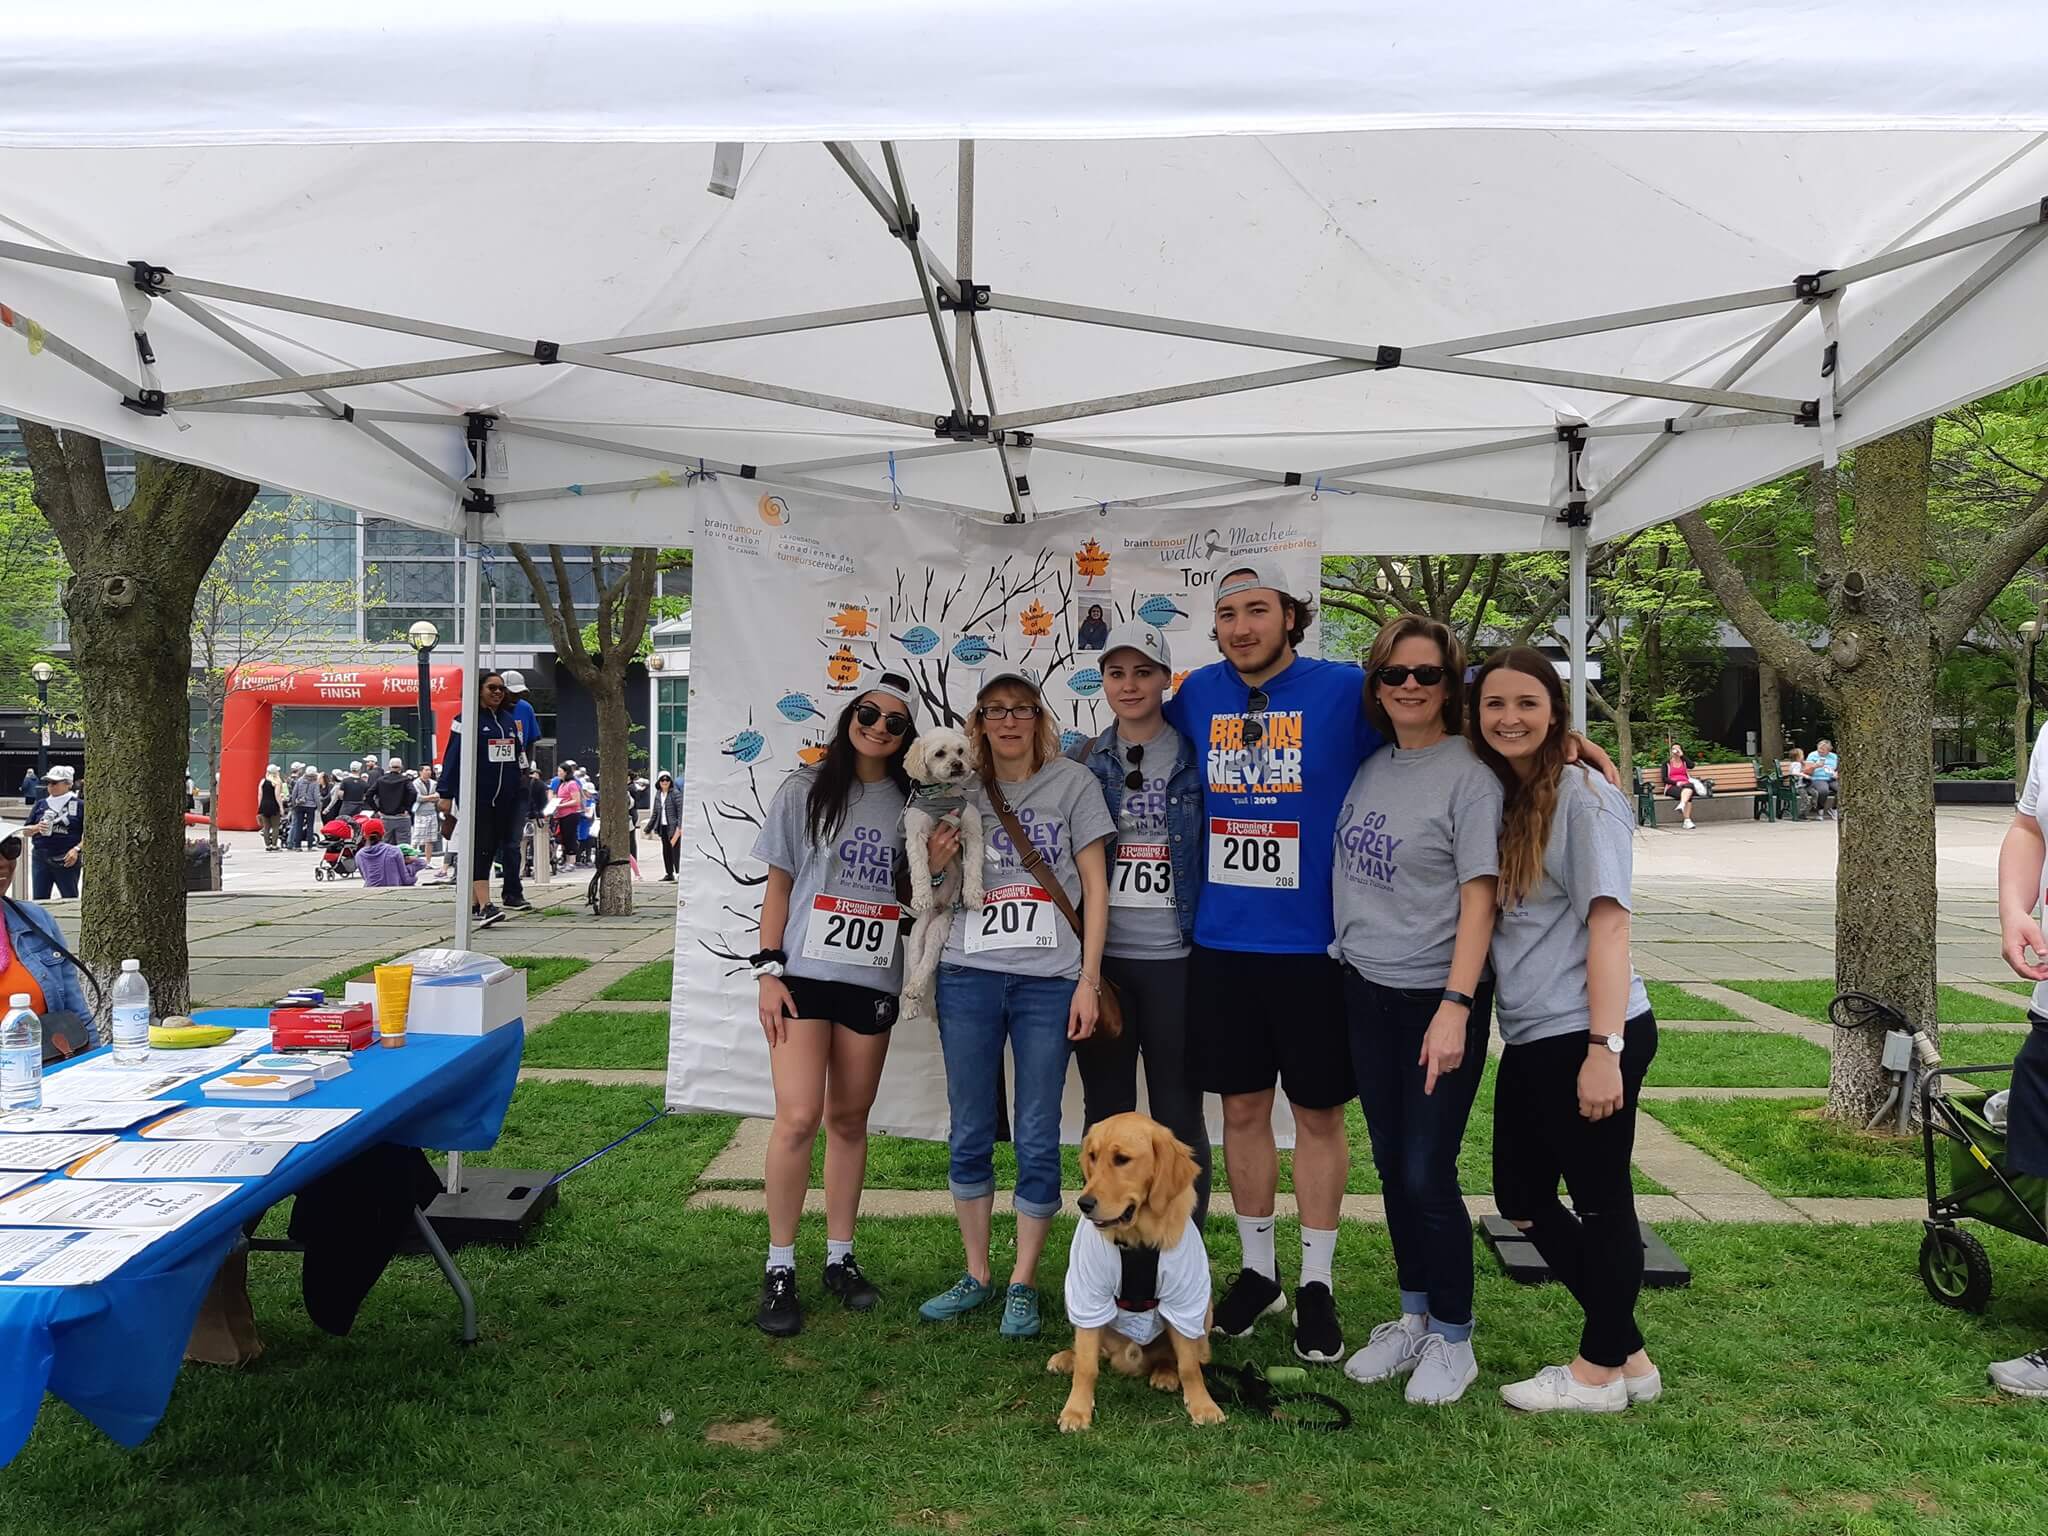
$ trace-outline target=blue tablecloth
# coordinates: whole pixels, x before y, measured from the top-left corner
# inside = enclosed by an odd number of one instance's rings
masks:
[[[413,1035],[404,1049],[371,1048],[354,1054],[350,1072],[291,1102],[292,1107],[357,1107],[361,1113],[317,1141],[298,1147],[265,1179],[241,1181],[237,1192],[152,1245],[103,1282],[85,1287],[0,1287],[0,1466],[13,1459],[29,1437],[46,1389],[70,1404],[116,1441],[134,1446],[150,1434],[167,1407],[194,1320],[216,1272],[248,1220],[378,1142],[468,1152],[495,1144],[516,1082],[525,1031],[517,1022],[480,1037]],[[216,1009],[198,1015],[205,1022],[267,1028],[267,1009]],[[206,1104],[197,1083],[164,1097]]]

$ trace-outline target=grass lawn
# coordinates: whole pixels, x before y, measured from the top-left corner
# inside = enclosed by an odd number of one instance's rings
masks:
[[[1955,1030],[1944,1034],[1939,1042],[1944,1061],[1958,1066],[1974,1064],[2008,1064],[2014,1060],[2028,1032],[2024,1030]],[[2005,1082],[1985,1080],[1993,1088],[2006,1086]]]
[[[1792,1036],[1753,1031],[1694,1031],[1666,1030],[1659,1033],[1657,1052],[1646,1079],[1646,1086],[1721,1087],[1824,1087],[1828,1079],[1829,1055],[1825,1048]]]
[[[1057,1222],[1046,1259],[1047,1338],[1006,1344],[988,1314],[945,1327],[917,1323],[913,1304],[953,1279],[958,1248],[949,1219],[873,1222],[862,1228],[860,1256],[886,1296],[879,1312],[854,1317],[818,1295],[823,1224],[807,1217],[798,1246],[810,1326],[796,1341],[769,1341],[749,1325],[765,1233],[759,1216],[685,1209],[678,1196],[730,1131],[730,1121],[678,1116],[576,1175],[531,1248],[464,1252],[479,1293],[482,1341],[459,1347],[451,1299],[426,1259],[399,1259],[370,1297],[350,1338],[324,1337],[303,1319],[295,1260],[256,1255],[251,1282],[268,1352],[247,1370],[187,1369],[158,1432],[126,1452],[52,1402],[25,1452],[0,1477],[0,1530],[46,1536],[328,1536],[626,1536],[630,1533],[1052,1533],[1603,1532],[1649,1521],[1660,1532],[2031,1536],[2048,1522],[2048,1449],[2040,1404],[1998,1400],[1984,1385],[1983,1362],[2037,1346],[2048,1331],[2048,1250],[1985,1231],[2000,1284],[1983,1319],[1933,1306],[1913,1273],[1917,1228],[1664,1227],[1696,1269],[1691,1289],[1645,1293],[1640,1316],[1668,1383],[1663,1403],[1608,1419],[1516,1418],[1497,1401],[1498,1385],[1572,1352],[1577,1314],[1558,1287],[1518,1288],[1479,1255],[1480,1381],[1453,1410],[1408,1409],[1397,1386],[1357,1387],[1332,1370],[1314,1379],[1358,1414],[1354,1431],[1327,1439],[1239,1412],[1215,1430],[1189,1429],[1176,1400],[1106,1373],[1091,1435],[1063,1438],[1053,1423],[1067,1386],[1042,1365],[1066,1341],[1056,1291],[1072,1226]],[[560,1168],[639,1120],[648,1097],[634,1089],[522,1084],[501,1150],[482,1160]],[[1395,1304],[1385,1230],[1351,1226],[1338,1247],[1338,1290],[1354,1343]],[[1277,1362],[1288,1356],[1283,1321],[1270,1318],[1250,1341],[1218,1343],[1222,1360]],[[1225,1221],[1211,1257],[1220,1272],[1238,1257]]]
[[[588,1010],[563,1014],[529,1034],[522,1059],[526,1066],[562,1068],[629,1068],[662,1069],[666,1064],[670,1021],[664,1013]]]
[[[667,1001],[672,997],[673,979],[673,957],[647,963],[634,969],[605,988],[598,995],[602,1001]]]
[[[1778,1008],[1821,1023],[1828,1022],[1827,1008],[1835,995],[1835,984],[1829,979],[1793,980],[1728,980],[1719,984],[1743,993]],[[1937,1018],[1940,1023],[1966,1022],[1981,1023],[2026,1023],[2026,1008],[2001,1003],[1945,985],[1937,987]]]
[[[582,958],[550,956],[502,956],[504,964],[526,970],[528,997],[545,991],[588,968],[591,962]],[[398,957],[394,955],[370,964],[355,966],[326,978],[319,984],[333,1002],[341,997],[347,983],[352,981],[367,982],[372,980],[375,967]],[[410,949],[398,953],[412,953]]]
[[[2030,998],[2034,990],[2036,983],[2022,980],[2002,980],[1991,984],[2001,989],[2008,991],[2024,998]]]
[[[1641,1107],[1683,1138],[1778,1196],[1915,1197],[1925,1193],[1922,1147],[1918,1137],[1903,1139],[1866,1134],[1825,1121],[1819,1114],[1823,1100],[1681,1100],[1646,1103]]]
[[[1652,1010],[1659,1020],[1671,1019],[1712,1022],[1740,1022],[1744,1016],[1725,1005],[1692,992],[1677,984],[1646,979],[1645,984]]]

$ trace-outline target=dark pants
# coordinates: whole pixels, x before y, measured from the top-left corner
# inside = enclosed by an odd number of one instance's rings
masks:
[[[577,819],[573,816],[559,819],[553,824],[563,865],[575,863],[580,846]]]
[[[520,839],[525,819],[523,807],[487,805],[468,821],[464,856],[476,860],[472,867],[472,878],[489,881],[494,863],[502,866],[504,899],[509,906],[523,900]]]
[[[1457,1071],[1439,1077],[1431,1093],[1425,1094],[1426,1071],[1418,1063],[1425,1034],[1441,1002],[1441,989],[1399,989],[1376,984],[1345,967],[1344,986],[1353,1067],[1383,1194],[1404,1312],[1425,1313],[1455,1339],[1464,1336],[1472,1320],[1474,1265],[1470,1219],[1459,1184],[1456,1160],[1485,1063],[1493,990],[1491,979],[1480,985],[1467,1020],[1464,1057]]]
[[[64,866],[60,858],[46,861],[39,854],[32,861],[32,875],[33,899],[40,901],[48,899],[54,894],[67,898],[76,898],[78,894],[79,865]]]
[[[287,845],[295,849],[312,847],[315,840],[314,824],[315,808],[310,806],[296,805],[291,808]]]
[[[660,843],[664,869],[664,877],[672,879],[676,876],[679,868],[680,850],[679,840],[671,841],[669,828],[656,828],[652,830]]]
[[[1137,1064],[1142,1052],[1151,1115],[1194,1151],[1199,1170],[1194,1217],[1198,1228],[1205,1224],[1210,1194],[1212,1151],[1200,1093],[1188,1071],[1186,1020],[1187,962],[1182,959],[1138,960],[1104,957],[1103,978],[1118,988],[1125,1026],[1116,1040],[1093,1038],[1075,1050],[1084,1094],[1085,1126],[1137,1108]]]
[[[1505,1047],[1497,1074],[1493,1158],[1494,1194],[1502,1216],[1531,1223],[1527,1235],[1586,1314],[1579,1352],[1591,1364],[1618,1369],[1644,1343],[1633,1314],[1643,1275],[1642,1241],[1634,1204],[1630,1168],[1639,1089],[1658,1045],[1655,1019],[1648,1011],[1627,1021],[1621,1067],[1624,1107],[1603,1120],[1589,1121],[1579,1113],[1576,1082],[1589,1050],[1589,1036],[1575,1033]],[[1556,1195],[1562,1177],[1575,1210],[1567,1211]]]

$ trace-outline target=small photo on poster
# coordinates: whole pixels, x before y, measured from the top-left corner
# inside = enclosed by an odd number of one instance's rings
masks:
[[[832,599],[824,603],[821,637],[831,641],[866,641],[876,637],[881,627],[879,617],[872,605],[865,601],[851,601]]]
[[[1091,537],[1077,549],[1074,555],[1075,589],[1077,595],[1096,592],[1107,594],[1111,580],[1111,556],[1098,540]]]
[[[1186,594],[1140,591],[1132,592],[1128,606],[1131,616],[1168,633],[1186,632],[1193,627],[1195,600]]]
[[[1086,595],[1078,596],[1073,603],[1073,612],[1076,618],[1075,643],[1077,650],[1084,652],[1100,652],[1115,621],[1116,609],[1105,591],[1098,600]]]

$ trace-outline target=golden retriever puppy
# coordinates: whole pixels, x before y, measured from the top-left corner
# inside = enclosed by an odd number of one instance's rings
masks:
[[[1212,1313],[1209,1270],[1203,1241],[1192,1220],[1197,1166],[1191,1152],[1167,1128],[1138,1113],[1105,1118],[1083,1140],[1081,1159],[1085,1184],[1077,1205],[1083,1218],[1071,1247],[1065,1286],[1066,1309],[1075,1326],[1075,1348],[1053,1355],[1047,1370],[1072,1376],[1072,1387],[1057,1421],[1062,1432],[1086,1430],[1092,1422],[1096,1382],[1103,1358],[1122,1375],[1147,1376],[1158,1390],[1179,1390],[1194,1425],[1220,1424],[1226,1418],[1207,1388],[1200,1368],[1209,1358],[1208,1336]]]

